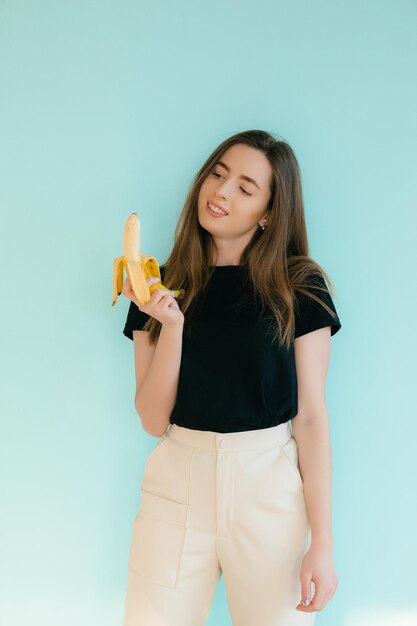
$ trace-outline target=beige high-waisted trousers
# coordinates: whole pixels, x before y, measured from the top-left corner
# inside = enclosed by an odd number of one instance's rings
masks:
[[[311,542],[311,532],[304,499],[303,484],[299,471],[297,445],[288,423],[268,428],[239,432],[223,433],[190,429],[173,424],[157,442],[146,462],[141,488],[140,508],[133,522],[123,626],[204,626],[219,578],[224,575],[228,606],[233,626],[313,626],[316,612],[300,612],[294,608],[301,600],[300,568],[302,559]]]

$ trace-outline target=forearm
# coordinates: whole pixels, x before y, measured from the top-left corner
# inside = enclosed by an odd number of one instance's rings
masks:
[[[135,407],[141,419],[143,428],[150,434],[159,437],[164,433],[169,423],[169,418],[174,407],[177,395],[182,349],[182,343],[183,325],[173,326],[162,325],[158,341],[149,370],[135,398]]]
[[[312,535],[312,543],[321,545],[332,550],[333,544],[332,521],[332,469],[330,436],[328,416],[324,415],[302,419],[297,423],[296,417],[292,424],[294,436],[297,442],[299,465],[304,487],[304,494]]]

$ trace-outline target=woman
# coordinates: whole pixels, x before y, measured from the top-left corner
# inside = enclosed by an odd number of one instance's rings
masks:
[[[299,168],[291,146],[263,131],[246,131],[230,137],[214,150],[194,179],[177,226],[173,250],[161,270],[162,283],[170,289],[185,289],[185,296],[178,302],[171,291],[156,288],[147,304],[139,305],[127,279],[121,292],[131,300],[123,333],[134,341],[136,381],[135,407],[145,431],[159,438],[146,463],[141,488],[141,507],[134,521],[128,571],[124,626],[203,626],[220,576],[224,575],[228,605],[234,626],[292,626],[313,624],[316,611],[323,609],[334,593],[338,583],[332,556],[331,502],[331,450],[324,391],[330,352],[330,337],[342,327],[324,279],[328,275],[309,256]]]

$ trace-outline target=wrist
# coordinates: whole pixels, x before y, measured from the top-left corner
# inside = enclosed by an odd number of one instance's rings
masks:
[[[177,322],[166,322],[162,324],[162,329],[165,328],[174,329],[178,328],[182,330],[184,325],[184,321],[182,320],[181,320]]]
[[[317,547],[331,551],[333,548],[333,534],[328,534],[312,533],[311,544],[313,547]]]

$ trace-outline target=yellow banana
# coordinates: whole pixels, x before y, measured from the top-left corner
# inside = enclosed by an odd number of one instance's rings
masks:
[[[162,284],[162,282],[155,283],[149,286],[146,280],[148,276],[152,276],[161,279],[160,269],[155,257],[142,255],[140,251],[140,221],[136,212],[133,212],[125,222],[124,231],[124,256],[120,256],[115,259],[113,265],[113,298],[112,307],[116,304],[118,297],[121,293],[124,280],[124,270],[126,270],[127,276],[131,283],[132,289],[139,303],[144,304],[148,302],[153,292],[156,288],[160,288],[172,291]],[[174,290],[174,297],[181,298],[184,294],[184,289]]]

